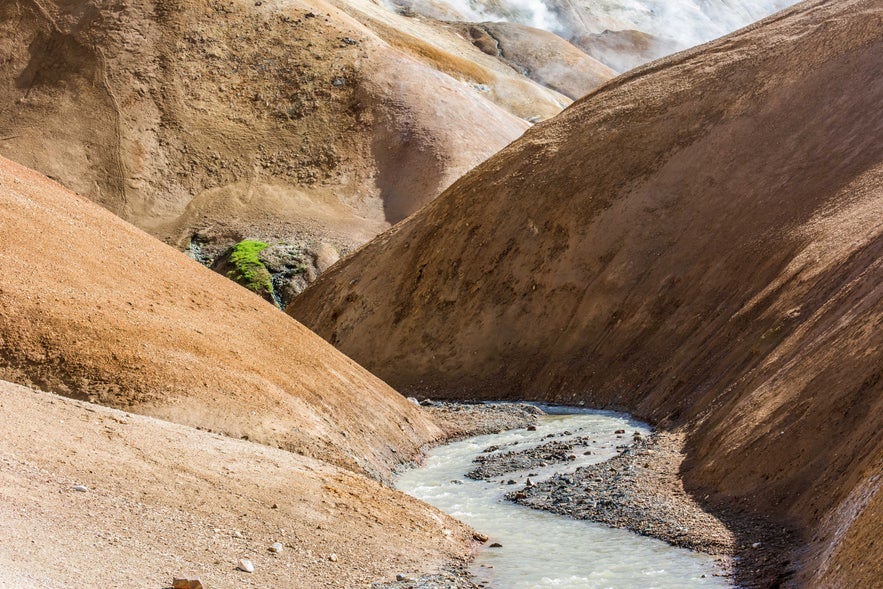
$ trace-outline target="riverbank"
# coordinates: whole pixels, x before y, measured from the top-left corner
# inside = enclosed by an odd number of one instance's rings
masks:
[[[428,415],[445,433],[445,443],[473,436],[497,433],[509,430],[533,426],[544,412],[536,406],[523,403],[494,403],[434,401],[427,399],[418,403]]]
[[[455,516],[461,514],[490,548],[470,567],[444,570],[440,574],[417,576],[404,571],[397,581],[373,584],[374,589],[416,589],[531,586],[534,581],[558,579],[568,587],[585,587],[607,578],[636,588],[654,576],[653,582],[664,587],[707,586],[702,579],[726,575],[710,558],[694,559],[672,552],[670,556],[637,537],[607,527],[587,526],[556,515],[535,515],[514,505],[504,509],[504,493],[531,478],[535,483],[574,471],[578,467],[613,458],[632,442],[632,432],[649,435],[647,427],[620,414],[587,412],[583,415],[545,417],[535,406],[485,405],[438,403],[431,411],[457,424],[459,433],[469,433],[466,428],[492,434],[468,439],[431,451],[423,467],[402,475],[401,488]],[[559,548],[553,559],[533,562],[531,556],[541,538],[554,538]],[[723,587],[719,579],[708,586]],[[465,420],[456,420],[458,414],[469,415]]]
[[[573,518],[592,521],[659,539],[673,545],[715,555],[720,565],[741,588],[777,586],[788,578],[783,572],[787,567],[786,555],[793,544],[793,536],[787,529],[733,509],[723,509],[711,514],[685,490],[679,474],[683,458],[684,434],[672,432],[657,432],[648,437],[633,437],[623,432],[624,443],[620,454],[606,461],[565,474],[558,474],[540,483],[528,485],[507,494],[507,498],[519,504]],[[531,451],[535,458],[533,466],[539,466],[547,455],[541,448]]]
[[[508,451],[504,448],[491,448],[476,461],[474,470],[464,475],[477,479],[491,479],[509,472],[560,467],[562,471],[542,481],[519,479],[519,485],[507,494],[507,498],[521,505],[571,518],[589,520],[662,540],[672,545],[714,555],[722,572],[741,587],[770,587],[787,580],[787,556],[794,541],[793,535],[786,529],[724,505],[710,513],[685,490],[679,474],[683,458],[684,434],[660,431],[644,437],[625,429],[619,434],[618,455],[595,465],[567,468],[584,451],[586,440],[577,435],[564,439],[554,436],[547,442],[523,451]],[[422,401],[421,405],[452,440],[478,435],[534,426],[542,413],[536,406],[520,404],[480,404]],[[469,573],[466,566],[452,566],[440,574],[419,576],[405,575],[397,582],[374,585],[378,589],[435,589],[439,587],[470,589],[481,587]]]

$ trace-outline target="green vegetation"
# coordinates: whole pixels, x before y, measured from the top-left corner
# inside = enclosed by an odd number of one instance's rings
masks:
[[[229,264],[234,268],[227,272],[227,277],[255,292],[262,295],[272,293],[273,287],[270,273],[264,264],[260,261],[258,254],[269,246],[266,243],[254,240],[243,240],[231,248],[228,258]]]

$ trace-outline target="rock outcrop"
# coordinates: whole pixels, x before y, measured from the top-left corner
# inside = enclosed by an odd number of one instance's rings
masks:
[[[733,35],[623,75],[526,135],[463,178],[430,205],[331,269],[292,303],[290,313],[399,390],[405,393],[493,398],[529,398],[627,409],[666,427],[684,427],[687,432],[686,486],[710,506],[740,506],[797,528],[806,544],[781,573],[808,587],[873,585],[881,575],[880,547],[865,541],[879,531],[883,413],[883,264],[883,121],[878,112],[883,99],[883,13],[875,1],[807,1]]]

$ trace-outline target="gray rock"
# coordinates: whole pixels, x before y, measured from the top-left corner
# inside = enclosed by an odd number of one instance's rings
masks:
[[[77,484],[71,488],[75,491],[82,492],[86,492],[90,489],[87,487],[83,485]]]
[[[241,559],[238,564],[237,569],[244,572],[249,573],[254,573],[254,565],[250,560],[246,559]]]
[[[282,543],[278,542],[275,542],[270,546],[268,550],[271,552],[278,554],[282,552],[283,551],[283,547]]]

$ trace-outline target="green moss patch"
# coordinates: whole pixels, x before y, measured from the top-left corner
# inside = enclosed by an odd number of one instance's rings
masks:
[[[228,264],[234,268],[227,272],[227,277],[255,292],[262,295],[272,293],[273,288],[270,272],[257,256],[269,245],[263,242],[254,240],[243,240],[231,248],[228,258]]]

